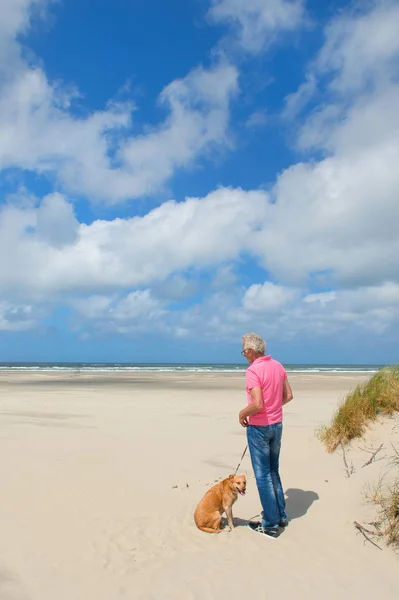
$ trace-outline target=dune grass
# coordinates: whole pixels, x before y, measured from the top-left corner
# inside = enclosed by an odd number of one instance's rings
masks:
[[[381,414],[391,415],[399,411],[399,365],[383,368],[366,383],[358,386],[351,392],[347,396],[341,404],[332,419],[331,423],[317,432],[328,453],[334,452],[339,447],[364,434],[368,426]],[[399,552],[399,478],[395,477],[391,484],[384,484],[382,478],[373,491],[365,495],[378,506],[378,517],[374,524],[376,530],[374,536],[384,538],[387,544]],[[394,454],[389,465],[397,471],[399,467],[399,450],[393,446]]]
[[[399,479],[395,479],[392,484],[383,485],[381,481],[375,489],[366,495],[372,502],[378,506],[378,517],[374,524],[378,537],[384,538],[388,546],[392,546],[395,551],[399,552]],[[397,461],[395,466],[399,466],[399,461]]]
[[[322,428],[319,432],[319,437],[329,453],[334,452],[339,445],[345,444],[354,439],[362,436],[368,426],[381,414],[391,415],[399,410],[399,365],[386,367],[375,374],[366,384],[358,385],[345,399],[336,412],[329,426]]]

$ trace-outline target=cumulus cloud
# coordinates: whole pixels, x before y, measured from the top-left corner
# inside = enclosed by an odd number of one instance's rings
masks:
[[[272,193],[275,201],[266,227],[256,236],[254,251],[263,255],[265,266],[284,282],[316,281],[319,285],[351,287],[382,284],[389,281],[398,282],[399,275],[396,257],[399,251],[397,228],[399,213],[397,194],[399,187],[399,119],[398,115],[399,89],[397,74],[398,45],[396,37],[390,34],[394,23],[399,27],[399,3],[387,1],[368,5],[368,10],[339,16],[327,26],[325,43],[311,66],[305,84],[312,82],[309,92],[316,89],[324,96],[321,105],[304,118],[298,132],[300,147],[328,154],[323,160],[298,163],[280,173]],[[367,40],[369,35],[373,38],[370,43],[374,50],[370,52]],[[300,100],[304,91],[302,85],[298,92]]]
[[[68,196],[56,193],[38,200],[25,193],[10,198],[0,213],[0,253],[9,260],[0,262],[0,283],[4,300],[0,310],[0,328],[34,327],[44,302],[67,302],[79,322],[91,323],[94,330],[125,332],[160,330],[171,335],[233,340],[245,330],[261,329],[269,339],[343,335],[350,331],[395,337],[399,328],[399,238],[397,234],[399,218],[399,124],[398,43],[392,32],[399,28],[399,3],[386,1],[338,16],[326,28],[324,45],[309,67],[303,85],[286,100],[286,113],[297,125],[298,148],[316,153],[317,159],[306,159],[282,171],[268,192],[221,188],[201,198],[187,198],[181,202],[170,201],[140,217],[95,221],[88,225],[78,223]],[[184,156],[196,157],[205,149],[226,141],[229,98],[237,87],[235,69],[223,62],[212,69],[198,69],[164,89],[162,100],[170,109],[165,124],[144,136],[126,139],[116,155],[123,167],[116,167],[109,162],[106,131],[130,127],[131,107],[120,104],[81,120],[70,115],[62,100],[55,101],[55,90],[40,69],[30,67],[22,60],[22,70],[0,92],[0,115],[7,115],[0,130],[0,160],[10,160],[20,152],[27,169],[54,170],[65,184],[72,180],[95,196],[96,186],[103,189],[107,201],[126,198],[133,188],[138,193],[166,181],[176,167],[187,165]],[[213,3],[213,10],[230,7],[229,18],[245,15],[239,24],[244,45],[252,11],[278,4],[220,2]],[[244,257],[263,266],[269,277],[243,285],[234,268]],[[212,282],[197,300],[196,275],[206,272]],[[13,118],[25,127],[14,147],[8,127]],[[49,153],[48,132],[57,133],[58,146]],[[176,301],[195,298],[186,308],[175,308]],[[159,175],[151,175],[154,155]],[[303,111],[310,99],[317,109]],[[21,86],[13,101],[7,94]],[[35,130],[32,114],[43,127]],[[21,16],[19,29],[28,21]],[[124,166],[136,165],[135,173]]]
[[[268,122],[269,118],[266,111],[262,110],[257,110],[250,114],[250,115],[245,122],[245,126],[251,129],[254,129],[264,127]]]
[[[43,17],[47,6],[57,0],[0,0],[0,72],[3,76],[22,66],[21,47],[16,38],[29,28],[33,19],[38,16]]]
[[[287,288],[283,286],[269,282],[265,282],[263,285],[259,284],[252,285],[246,292],[243,299],[243,308],[251,312],[266,313],[279,311],[280,310],[292,302],[297,295],[296,290]]]
[[[316,79],[313,73],[308,73],[305,82],[301,84],[298,90],[285,98],[285,104],[283,112],[283,117],[286,119],[293,120],[301,113],[315,93],[316,89]]]
[[[112,310],[112,318],[121,321],[129,321],[144,318],[150,320],[157,318],[162,314],[161,305],[159,301],[152,296],[151,292],[148,290],[138,290],[129,294],[119,302]]]
[[[305,117],[298,131],[300,147],[328,153],[324,159],[298,163],[281,172],[271,192],[273,203],[269,205],[264,223],[251,236],[251,251],[263,261],[264,266],[283,286],[275,289],[271,283],[254,285],[245,292],[241,308],[224,309],[225,321],[230,313],[238,323],[262,324],[276,333],[278,328],[286,335],[309,331],[322,335],[331,335],[350,328],[388,335],[397,335],[399,320],[396,297],[399,281],[397,224],[399,220],[397,193],[399,186],[399,125],[397,108],[399,101],[397,36],[391,34],[399,28],[399,4],[387,1],[377,4],[370,4],[361,11],[340,15],[327,26],[325,43],[310,67],[305,82],[287,102],[291,116],[297,116],[315,94],[320,106]],[[279,315],[272,320],[262,320],[262,303],[267,314],[267,301],[272,301],[278,293],[287,303],[276,304]],[[314,285],[332,290],[319,294],[306,294],[306,289]],[[302,296],[294,295],[297,289],[302,289]],[[371,51],[367,41],[371,35]]]
[[[181,331],[183,335],[203,340],[224,340],[235,343],[245,331],[258,331],[269,341],[285,341],[300,339],[312,342],[317,338],[328,340],[353,337],[358,339],[384,335],[384,340],[395,340],[398,336],[399,312],[399,285],[390,283],[379,286],[368,286],[350,290],[340,290],[315,294],[302,295],[298,289],[285,286],[275,286],[270,282],[265,282],[244,290],[237,288],[234,293],[221,293],[209,297],[203,302],[178,313],[169,313],[165,322],[170,326],[170,333]],[[273,289],[267,296],[272,302],[262,299],[262,292]],[[256,301],[248,303],[248,297],[255,297]]]
[[[222,188],[203,198],[189,198],[184,202],[167,202],[142,217],[109,221],[98,220],[89,225],[81,224],[77,228],[70,204],[58,194],[47,196],[37,208],[23,208],[8,204],[0,211],[0,253],[10,255],[12,261],[0,264],[0,282],[3,288],[55,294],[70,290],[75,292],[142,287],[164,280],[173,274],[192,268],[199,269],[216,266],[237,258],[250,242],[252,233],[264,219],[268,208],[269,197],[265,192],[234,190]],[[58,230],[51,232],[51,223],[57,221]]]
[[[155,297],[149,288],[142,290],[137,290],[126,295],[99,296],[95,295],[82,298],[71,298],[67,304],[76,311],[73,320],[75,329],[83,328],[86,333],[93,330],[97,333],[115,333],[122,334],[161,330],[165,329],[164,319],[167,315],[167,311],[163,308],[164,304],[159,298]]]
[[[156,331],[179,338],[190,338],[203,341],[223,341],[235,343],[245,331],[259,331],[269,341],[287,341],[297,339],[313,341],[317,338],[328,340],[353,336],[367,338],[383,335],[386,341],[397,339],[399,316],[399,284],[385,284],[381,286],[360,287],[354,290],[339,290],[335,292],[314,294],[300,294],[298,289],[285,286],[276,286],[275,295],[269,295],[273,300],[272,304],[259,296],[256,302],[248,302],[248,297],[254,296],[253,286],[247,289],[236,288],[209,294],[201,301],[187,308],[178,310],[167,304],[163,304],[161,309],[152,310],[156,300],[148,290],[142,292],[142,313],[130,317],[126,314],[117,320],[106,314],[102,320],[85,321],[85,326],[90,328],[93,324],[102,331],[117,331],[121,333],[134,333],[140,331]],[[271,289],[271,281],[256,286],[260,292]],[[144,300],[148,300],[148,309],[146,309]]]
[[[328,86],[339,93],[356,92],[360,90],[366,90],[370,83],[373,87],[376,82],[380,83],[391,79],[390,75],[394,73],[398,74],[397,55],[399,51],[399,41],[397,33],[399,14],[399,6],[396,0],[381,0],[377,3],[371,2],[359,4],[356,11],[343,13],[332,21],[326,28],[324,45],[315,62],[315,68],[320,73],[331,73],[333,77]]]
[[[256,53],[270,46],[281,32],[294,30],[300,26],[305,19],[304,0],[211,0],[211,7],[208,16],[216,23],[230,23],[237,32],[239,41],[245,50]]]
[[[40,320],[43,316],[43,310],[36,310],[33,306],[26,304],[17,304],[14,302],[0,301],[0,331],[25,331],[35,328],[40,322]]]
[[[78,116],[71,110],[77,91],[50,81],[39,65],[25,59],[19,35],[29,29],[32,14],[50,4],[44,0],[18,0],[14,3],[1,0],[2,24],[0,28],[0,39],[2,83],[0,87],[0,170],[12,167],[53,175],[65,191],[112,203],[148,195],[160,190],[178,169],[190,167],[196,159],[228,144],[229,102],[237,90],[237,72],[234,66],[223,60],[207,69],[203,67],[196,67],[184,77],[171,83],[162,90],[159,101],[166,111],[165,120],[143,134],[135,133],[134,102],[115,102],[111,100],[105,108],[85,116]]]
[[[126,142],[118,154],[128,171],[136,172],[137,186],[134,196],[153,192],[164,182],[169,180],[176,169],[189,165],[204,151],[214,148],[217,144],[224,145],[228,144],[229,102],[232,96],[237,90],[238,73],[234,67],[227,63],[221,63],[212,69],[196,68],[183,79],[174,81],[163,90],[160,100],[169,110],[170,115],[163,124],[152,132],[133,138]]]
[[[399,159],[399,148],[387,142],[378,146],[365,149],[351,157],[336,155],[318,163],[304,163],[296,165],[282,173],[273,191],[276,201],[269,211],[269,218],[261,231],[254,233],[252,249],[257,254],[263,256],[263,264],[280,281],[294,283],[311,283],[313,278],[318,285],[339,285],[350,286],[381,283],[388,280],[399,281],[397,258],[399,251],[399,240],[396,234],[399,215],[397,192],[399,184],[399,174],[396,166]]]
[[[329,152],[342,151],[348,143],[352,150],[355,143],[359,149],[364,143],[377,145],[380,138],[386,136],[393,122],[394,131],[397,126],[397,111],[393,110],[397,102],[399,67],[398,69],[399,47],[398,37],[396,34],[399,23],[399,3],[395,0],[383,0],[378,3],[366,3],[357,11],[344,13],[330,22],[326,27],[324,45],[309,66],[305,82],[299,88],[297,92],[289,95],[287,99],[288,107],[299,106],[301,110],[317,91],[316,97],[317,105],[306,118],[299,131],[298,145],[303,149],[322,149]]]
[[[36,231],[40,239],[55,247],[73,244],[77,237],[79,223],[74,214],[72,205],[66,201],[61,194],[55,193],[47,196],[43,199],[40,208],[37,212],[36,223]]]

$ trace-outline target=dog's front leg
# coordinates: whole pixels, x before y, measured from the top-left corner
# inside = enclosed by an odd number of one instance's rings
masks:
[[[229,529],[232,530],[234,529],[233,517],[232,510],[232,505],[230,505],[223,508],[227,517]]]

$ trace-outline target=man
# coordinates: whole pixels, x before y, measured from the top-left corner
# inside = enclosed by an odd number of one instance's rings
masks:
[[[279,473],[279,461],[282,433],[282,406],[292,400],[293,396],[286,372],[283,366],[269,356],[265,356],[266,344],[260,336],[254,333],[249,333],[242,337],[242,354],[248,361],[250,365],[246,372],[246,389],[248,404],[239,414],[239,421],[242,426],[247,428],[247,436],[250,455],[262,508],[262,522],[252,522],[247,525],[254,531],[272,538],[278,536],[281,528],[286,527],[288,523],[285,508],[285,499]]]

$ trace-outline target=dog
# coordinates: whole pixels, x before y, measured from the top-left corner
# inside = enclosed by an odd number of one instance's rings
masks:
[[[196,508],[194,514],[194,521],[197,527],[202,531],[209,533],[221,533],[221,526],[222,513],[226,514],[230,531],[234,529],[232,507],[237,499],[238,494],[245,495],[246,491],[246,479],[245,475],[236,475],[232,474],[209,489],[203,497]]]

